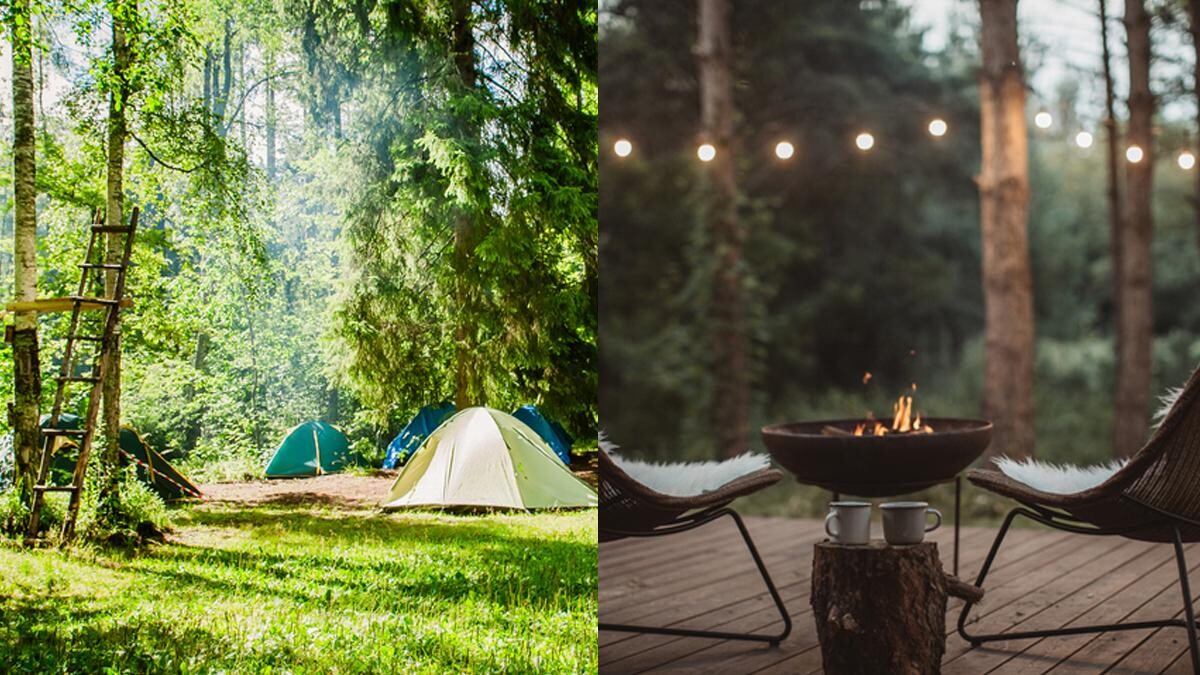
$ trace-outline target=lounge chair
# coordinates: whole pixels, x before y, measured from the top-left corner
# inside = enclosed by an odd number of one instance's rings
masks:
[[[777,634],[736,633],[679,628],[600,623],[600,630],[607,630],[722,639],[759,641],[777,644],[788,636],[792,627],[791,619],[742,519],[729,505],[736,498],[756,492],[779,481],[783,475],[780,471],[767,468],[743,475],[713,490],[686,497],[664,494],[648,487],[631,477],[602,449],[599,454],[599,540],[603,542],[629,537],[645,537],[664,536],[691,530],[727,515],[734,521],[783,620],[783,630]]]
[[[975,647],[985,642],[1164,627],[1186,627],[1193,669],[1200,674],[1200,651],[1197,644],[1197,630],[1182,543],[1200,541],[1200,370],[1195,371],[1157,430],[1129,461],[1096,487],[1064,495],[1042,491],[994,470],[971,470],[966,477],[974,484],[1022,503],[1007,514],[974,584],[981,588],[1009,527],[1018,515],[1054,528],[1074,533],[1103,536],[1116,535],[1143,541],[1173,543],[1178,569],[1185,619],[1168,618],[1157,620],[980,635],[967,630],[967,618],[973,603],[966,603],[958,620],[958,633]]]

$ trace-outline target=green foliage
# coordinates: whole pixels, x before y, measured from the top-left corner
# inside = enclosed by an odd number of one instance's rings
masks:
[[[453,672],[596,672],[596,514],[582,513],[464,517],[418,514],[386,517],[367,512],[204,506],[175,512],[178,542],[134,552],[118,549],[64,552],[33,552],[0,547],[0,659],[0,668],[10,671],[131,672],[382,672],[430,673]]]
[[[98,463],[93,463],[89,469],[76,526],[76,530],[82,541],[103,544],[128,544],[139,543],[148,537],[154,538],[171,529],[171,519],[166,507],[159,496],[137,478],[132,467],[120,469],[122,473],[117,503],[113,504],[101,504],[98,500],[101,468]]]

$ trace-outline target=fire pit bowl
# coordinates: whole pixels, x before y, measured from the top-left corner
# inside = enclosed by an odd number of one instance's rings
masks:
[[[838,493],[867,497],[886,497],[911,493],[952,480],[983,453],[990,443],[993,427],[989,421],[946,418],[927,418],[926,423],[937,431],[930,433],[891,433],[881,436],[853,436],[852,431],[863,420],[842,420],[790,423],[767,426],[762,429],[763,441],[774,460],[793,474],[800,483],[815,485]],[[828,427],[844,431],[846,435],[822,433]]]

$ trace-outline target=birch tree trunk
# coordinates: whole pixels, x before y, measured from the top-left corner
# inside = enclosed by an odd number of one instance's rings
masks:
[[[127,120],[129,91],[125,76],[130,64],[131,55],[125,30],[128,13],[137,14],[137,3],[132,0],[114,4],[112,47],[114,63],[108,115],[106,213],[106,225],[110,227],[123,227],[123,175],[124,147],[127,136]],[[105,517],[119,513],[120,462],[119,441],[121,413],[120,403],[121,389],[121,329],[119,316],[106,364],[102,389],[104,405],[103,410],[104,450],[101,457],[104,475],[99,494],[100,513]],[[108,264],[119,263],[123,253],[123,235],[111,232],[107,237],[105,258]],[[105,273],[105,297],[114,297],[117,275],[113,270]]]
[[[727,0],[699,0],[699,34],[696,52],[699,67],[701,115],[704,140],[717,148],[716,157],[704,167],[708,179],[707,228],[715,266],[709,312],[714,365],[714,385],[711,416],[718,452],[726,457],[745,451],[749,439],[749,363],[744,309],[742,248],[744,235],[737,218],[737,189],[735,172],[734,101],[732,70],[732,44],[729,26],[731,7]]]
[[[996,425],[991,451],[1020,458],[1032,455],[1035,442],[1033,419],[1034,326],[1032,282],[1027,229],[1029,193],[1025,86],[1017,45],[1017,0],[981,0],[982,35],[981,108],[982,166],[977,180],[980,194],[982,239],[982,274],[986,321],[986,355],[983,414]]]
[[[36,299],[36,174],[34,88],[32,69],[32,13],[30,0],[14,0],[12,11],[13,128],[14,212],[14,288],[16,301],[30,301]],[[38,361],[37,312],[20,312],[14,316],[13,350],[14,354],[14,402],[11,408],[10,421],[14,431],[15,473],[22,500],[27,504],[31,498],[39,438],[40,371]]]
[[[274,80],[275,72],[273,53],[268,53],[265,66],[267,79],[266,83],[265,134],[266,171],[269,179],[273,181],[276,176],[276,109]]]
[[[1138,162],[1127,162],[1125,216],[1119,240],[1120,252],[1119,288],[1116,300],[1118,307],[1117,348],[1117,375],[1113,451],[1116,457],[1132,455],[1146,438],[1149,423],[1152,334],[1152,271],[1151,248],[1153,226],[1151,197],[1153,166],[1155,156],[1152,124],[1156,101],[1150,90],[1150,20],[1141,0],[1125,0],[1125,22],[1129,51],[1130,85],[1128,143],[1142,148],[1144,158]]]

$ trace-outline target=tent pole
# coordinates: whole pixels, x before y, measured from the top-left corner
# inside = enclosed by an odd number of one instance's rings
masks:
[[[316,475],[322,475],[322,470],[320,454],[319,437],[316,426],[314,426],[312,430],[316,457]]]

